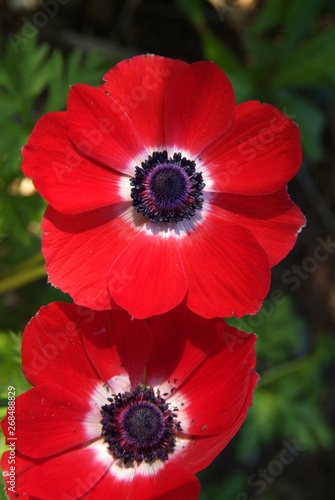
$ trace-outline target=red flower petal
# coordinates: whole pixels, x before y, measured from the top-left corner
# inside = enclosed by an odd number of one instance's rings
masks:
[[[209,213],[204,222],[198,225],[194,231],[189,233],[187,238],[183,239],[180,248],[180,253],[189,284],[187,303],[191,310],[205,317],[219,317],[242,316],[246,314],[253,314],[259,310],[261,302],[269,290],[270,278],[270,268],[268,259],[264,251],[259,245],[252,233],[243,227],[217,217],[213,213]]]
[[[155,474],[146,476],[141,474],[135,474],[131,481],[125,481],[119,480],[109,472],[105,474],[100,482],[92,489],[87,498],[90,500],[99,500],[110,497],[111,492],[113,492],[113,498],[121,499],[152,500],[194,500],[198,499],[200,492],[200,486],[199,482],[195,476],[185,471],[175,468],[168,463]]]
[[[254,314],[269,289],[269,268],[281,259],[291,248],[303,219],[298,210],[280,193],[299,167],[301,156],[298,127],[272,106],[253,101],[240,105],[235,109],[233,90],[226,76],[215,64],[208,62],[188,64],[154,56],[139,56],[119,64],[105,75],[106,83],[97,89],[80,84],[71,89],[66,113],[52,113],[40,120],[24,150],[24,171],[33,178],[39,190],[55,208],[47,210],[44,222],[43,250],[52,283],[71,295],[76,302],[97,309],[123,307],[134,316],[142,318],[163,313],[179,304],[187,296],[187,304],[193,310],[206,317]],[[175,225],[169,224],[155,225],[137,213],[132,206],[127,176],[134,176],[134,170],[156,148],[167,147],[170,153],[178,152],[197,162],[197,189],[202,190],[201,169],[205,185],[203,192],[206,204],[190,223],[186,219]],[[135,186],[144,190],[145,180]],[[261,215],[262,202],[268,204]],[[247,202],[252,206],[247,214]]]
[[[86,447],[52,457],[45,461],[35,464],[26,476],[26,488],[30,495],[51,500],[67,500],[80,498],[94,487],[111,465],[112,459],[106,461],[106,454],[99,456],[96,446]]]
[[[256,337],[250,334],[246,334],[226,325],[222,324],[217,343],[213,351],[185,383],[178,388],[178,392],[182,393],[189,402],[185,409],[192,418],[188,433],[194,436],[221,435],[221,439],[224,440],[225,435],[232,427],[241,413],[246,414],[246,401],[251,402],[251,393],[258,378],[255,372],[256,358],[254,345]]]
[[[166,97],[166,114],[165,118],[166,134],[166,144],[172,151],[179,150],[189,151],[195,156],[200,153],[227,130],[231,123],[234,115],[235,100],[232,87],[227,77],[214,63],[206,62],[198,62],[190,65],[178,73],[169,86]]]
[[[213,348],[215,340],[215,322],[207,320],[194,314],[183,304],[162,316],[156,316],[148,318],[147,322],[153,333],[153,337],[154,341],[147,365],[147,384],[151,386],[157,386],[170,381],[169,387],[178,388],[184,381],[206,358]]]
[[[106,84],[99,88],[103,91],[108,92],[117,102],[129,117],[145,144],[153,149],[164,146],[165,142],[164,116],[165,110],[165,96],[171,81],[187,64],[181,61],[150,55],[142,55],[121,62],[112,68],[104,77]]]
[[[111,303],[107,288],[107,277],[112,263],[120,254],[135,235],[136,231],[119,215],[123,213],[120,207],[110,207],[78,215],[66,215],[49,207],[46,211],[42,224],[44,234],[42,242],[42,249],[46,262],[46,268],[54,285],[69,293],[78,304],[87,305],[94,309],[111,309]],[[110,272],[109,283],[117,289],[124,278],[123,270],[121,268],[120,275]]]
[[[68,100],[67,115],[69,130],[69,137],[82,154],[120,172],[132,175],[136,165],[142,163],[139,155],[145,148],[137,131],[126,114],[112,98],[99,90],[83,84],[78,84],[71,88]]]
[[[237,431],[245,417],[257,379],[255,372],[254,336],[245,334],[225,325],[221,320],[208,321],[187,310],[184,304],[160,317],[152,317],[146,322],[130,319],[125,311],[93,311],[70,304],[59,303],[43,308],[41,313],[31,320],[25,331],[23,350],[29,368],[28,349],[36,349],[38,354],[48,350],[48,345],[56,332],[62,332],[68,325],[73,333],[69,344],[64,344],[65,356],[62,351],[55,359],[55,371],[60,371],[59,376],[50,376],[57,383],[40,385],[17,398],[18,455],[25,453],[34,457],[33,467],[30,459],[19,461],[17,472],[19,492],[32,498],[64,499],[71,498],[104,498],[112,492],[118,498],[137,496],[140,500],[198,498],[200,485],[191,474],[206,466],[222,449]],[[106,402],[108,392],[104,393],[98,375],[115,378],[129,375],[132,384],[144,383],[159,384],[163,397],[168,376],[177,377],[176,388],[166,399],[178,413],[184,432],[178,433],[175,451],[169,455],[168,461],[157,461],[126,466],[115,459],[100,436],[101,424],[100,406]],[[77,375],[82,363],[76,360],[77,353],[80,360],[84,359],[84,374]],[[47,376],[42,370],[35,382],[40,383]],[[93,378],[87,364],[86,351],[92,363]],[[6,421],[2,424],[5,435],[9,434]],[[72,387],[72,380],[77,381],[77,392]],[[61,367],[60,358],[65,360],[64,373]],[[179,402],[185,401],[184,406],[179,407]],[[79,343],[77,336],[85,339]],[[119,386],[115,381],[115,393]]]
[[[84,342],[87,352],[92,362],[99,374],[102,380],[108,381],[111,377],[128,374],[132,387],[135,387],[143,382],[145,367],[149,354],[152,342],[152,335],[146,324],[142,321],[133,319],[124,311],[115,311],[112,316],[109,312],[102,312],[96,313],[100,320],[86,325],[83,332]]]
[[[271,193],[281,188],[295,175],[301,163],[300,133],[296,124],[275,107],[267,104],[261,104],[257,101],[248,101],[236,107],[236,113],[234,122],[227,134],[214,143],[200,155],[209,172],[213,183],[211,190],[246,195],[258,195]]]
[[[172,235],[165,237],[160,234],[148,234],[144,229],[136,234],[131,244],[127,246],[118,258],[114,262],[109,275],[109,290],[115,301],[119,306],[125,308],[133,317],[144,318],[157,314],[163,313],[171,309],[182,301],[187,291],[187,282],[181,260],[179,256],[179,242]],[[115,287],[115,281],[110,278],[115,276],[124,276],[124,282]]]
[[[28,143],[23,149],[23,160],[22,169],[25,174],[33,179],[35,187],[44,198],[55,208],[66,213],[77,213],[124,201],[120,194],[120,174],[91,161],[79,154],[68,138],[68,129],[65,112],[48,113],[38,121],[29,139]]]
[[[50,384],[42,384],[30,390],[16,398],[16,432],[17,444],[21,453],[33,458],[43,458],[83,444],[91,439],[100,437],[100,435],[89,435],[83,425],[83,421],[90,408],[87,398],[79,386],[77,388],[77,397],[65,388],[69,377],[63,380],[63,386]],[[3,433],[7,435],[8,423],[6,417],[2,424]]]
[[[247,414],[247,409],[245,412],[240,414],[239,418],[236,422],[234,426],[227,430],[223,436],[217,436],[195,437],[190,443],[190,445],[178,465],[179,467],[184,469],[189,472],[193,471],[198,472],[209,466],[213,461],[224,449],[231,440],[236,435],[245,419]]]
[[[283,188],[278,191],[270,195],[258,196],[244,196],[218,193],[212,198],[212,202],[224,210],[222,217],[243,226],[254,234],[261,247],[266,251],[271,267],[276,264],[287,255],[294,245],[299,231],[305,223],[305,218],[301,211],[290,199],[285,188]],[[217,210],[216,214],[220,216],[220,214]]]
[[[180,457],[171,457],[172,462],[178,462],[178,466],[195,473],[209,465],[235,435],[246,418],[248,407],[251,406],[253,392],[259,377],[254,371],[256,362],[254,345],[255,337],[236,330],[221,323],[221,333],[218,337],[218,344],[213,352],[182,386],[178,390],[178,394],[182,395],[186,403],[182,411],[189,415],[189,424],[187,431],[191,436],[188,446]]]
[[[79,333],[83,323],[91,320],[93,312],[72,304],[58,302],[41,308],[37,315],[29,322],[24,331],[22,347],[22,358],[23,370],[27,379],[34,385],[45,383],[59,383],[62,387],[66,379],[66,389],[77,395],[78,387],[82,388],[82,396],[87,397],[96,386],[97,382],[100,380],[96,371],[90,361],[83,345],[82,338]]]

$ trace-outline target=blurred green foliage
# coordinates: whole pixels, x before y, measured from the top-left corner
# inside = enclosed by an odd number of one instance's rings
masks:
[[[95,85],[101,83],[102,76],[112,63],[94,53],[84,54],[75,48],[66,59],[58,49],[53,49],[46,43],[38,44],[36,35],[19,44],[13,40],[0,48],[0,126],[2,126],[2,139],[0,143],[0,212],[1,254],[9,264],[22,263],[26,256],[40,249],[40,242],[36,235],[45,206],[39,195],[29,196],[28,203],[25,194],[30,195],[31,191],[26,192],[21,182],[23,176],[20,169],[21,157],[21,147],[25,144],[32,129],[38,118],[47,112],[65,109],[69,86],[77,82]],[[27,267],[32,267],[29,261]],[[20,41],[21,35],[17,35]]]
[[[2,138],[0,145],[0,253],[1,260],[0,271],[0,295],[8,294],[0,304],[0,314],[6,321],[6,326],[14,329],[16,317],[8,317],[6,310],[15,298],[10,293],[26,284],[45,277],[44,261],[41,253],[40,222],[46,205],[43,199],[35,192],[30,181],[24,177],[21,171],[21,147],[25,144],[34,125],[40,116],[48,112],[64,110],[70,85],[79,82],[95,85],[101,84],[102,75],[114,63],[95,53],[85,54],[76,48],[66,57],[57,49],[52,49],[48,43],[39,44],[36,35],[28,39],[19,34],[0,47],[0,125],[2,129]],[[51,300],[41,299],[46,303],[61,296],[53,291],[43,291]],[[27,303],[25,295],[27,290],[23,289],[22,303]],[[28,296],[34,296],[36,290],[28,289]],[[27,315],[27,310],[23,307],[22,311]]]
[[[2,130],[0,145],[0,314],[4,321],[3,330],[0,334],[0,418],[4,413],[7,399],[7,385],[14,385],[19,395],[29,387],[23,376],[20,365],[20,334],[26,321],[44,304],[59,299],[68,299],[46,283],[39,227],[45,204],[20,171],[21,150],[38,118],[45,113],[65,109],[69,86],[77,82],[98,85],[104,72],[117,61],[107,60],[99,54],[72,49],[67,55],[45,43],[39,43],[37,37],[25,38],[19,33],[15,44],[8,39],[0,45],[0,126]],[[275,104],[299,124],[306,158],[315,161],[320,160],[324,154],[323,133],[326,121],[324,108],[334,100],[335,66],[335,29],[325,13],[335,17],[335,4],[330,0],[264,0],[250,17],[239,16],[237,6],[232,5],[238,38],[234,47],[211,28],[206,16],[208,4],[205,0],[174,0],[181,13],[196,30],[205,59],[214,60],[226,72],[233,84],[238,102],[250,99],[258,99]],[[291,299],[287,297],[277,304],[270,315],[262,311],[254,318],[229,321],[239,328],[257,333],[258,368],[261,378],[247,420],[234,442],[235,470],[226,475],[222,466],[215,478],[213,472],[220,457],[200,475],[203,485],[202,500],[235,499],[242,492],[247,491],[248,470],[255,470],[264,450],[273,446],[279,452],[282,441],[296,439],[307,453],[329,446],[333,441],[333,435],[320,403],[327,388],[325,370],[335,359],[335,341],[325,332],[319,332],[316,339],[310,337],[309,327],[295,309]],[[226,16],[227,2],[216,1],[217,16]],[[274,498],[267,492],[263,499]],[[7,333],[11,329],[18,333]]]
[[[216,62],[226,72],[233,84],[238,102],[250,99],[262,100],[275,104],[297,122],[301,129],[304,151],[313,160],[319,160],[322,156],[322,135],[325,119],[320,103],[332,98],[332,89],[335,82],[335,31],[333,26],[327,27],[327,18],[320,15],[325,11],[335,12],[335,4],[330,0],[268,0],[262,3],[255,17],[249,23],[239,24],[235,29],[240,35],[238,40],[242,55],[237,53],[215,33],[209,29],[204,16],[205,3],[198,0],[176,0],[181,9],[199,32],[205,58]],[[222,12],[217,14],[224,16],[227,8],[227,2],[212,2],[221,7]],[[314,93],[313,100],[308,97],[309,91]]]
[[[249,418],[241,431],[237,449],[240,458],[245,459],[257,453],[259,447],[276,439],[281,439],[286,436],[294,437],[304,448],[314,452],[319,446],[326,447],[332,445],[332,434],[319,408],[319,402],[322,391],[325,369],[335,358],[335,339],[324,334],[320,334],[313,346],[309,345],[309,334],[308,327],[303,320],[295,311],[291,300],[286,297],[283,301],[277,304],[269,318],[264,317],[262,309],[257,316],[261,319],[260,326],[251,329],[258,335],[257,345],[258,363],[258,370],[261,375],[261,379],[256,392],[253,405]],[[235,321],[239,328],[247,324],[248,319]]]
[[[324,379],[326,370],[335,360],[335,339],[325,334],[321,334],[313,346],[309,346],[308,327],[300,316],[295,311],[292,301],[287,297],[277,305],[270,315],[262,310],[253,318],[253,324],[259,324],[251,328],[247,317],[241,320],[232,318],[227,321],[231,325],[257,334],[257,370],[260,375],[260,381],[255,392],[253,404],[249,411],[248,416],[234,442],[234,457],[238,465],[232,473],[225,473],[223,464],[217,481],[212,480],[210,468],[199,475],[205,487],[200,500],[211,500],[240,499],[238,495],[248,491],[248,479],[253,476],[247,472],[250,464],[252,472],[257,471],[262,450],[273,447],[275,457],[287,443],[297,443],[304,454],[314,452],[321,448],[329,448],[333,446],[333,432],[320,407],[320,400],[326,392]],[[274,497],[269,494],[260,498],[272,500]],[[267,467],[269,462],[265,461],[262,467]]]

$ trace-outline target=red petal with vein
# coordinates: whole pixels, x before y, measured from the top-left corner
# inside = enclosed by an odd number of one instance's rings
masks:
[[[242,412],[245,414],[247,408],[246,401],[252,401],[250,396],[258,377],[255,372],[256,359],[254,346],[256,337],[250,334],[246,334],[226,325],[222,325],[217,344],[213,351],[185,383],[179,387],[178,391],[187,397],[188,403],[185,409],[192,418],[188,433],[195,436],[221,435],[222,441]]]
[[[29,366],[28,353],[35,355],[48,352],[54,337],[67,353],[56,356],[48,368],[43,367],[35,381],[39,383],[49,376],[42,370],[49,370],[54,384],[40,385],[17,398],[17,423],[21,423],[17,441],[18,455],[23,451],[34,458],[32,468],[29,460],[17,461],[18,491],[32,499],[36,497],[54,500],[61,498],[104,498],[108,489],[121,498],[132,498],[135,494],[144,500],[164,498],[168,499],[197,498],[199,494],[199,483],[191,475],[209,464],[238,430],[246,415],[257,379],[255,367],[254,336],[245,334],[225,325],[222,320],[206,320],[187,310],[184,303],[160,318],[152,317],[146,322],[131,320],[125,311],[93,311],[70,304],[59,303],[44,307],[38,316],[32,319],[24,333],[23,345],[24,367]],[[169,374],[178,387],[168,400],[178,405],[181,424],[184,428],[176,449],[167,462],[154,463],[152,467],[143,463],[128,471],[120,467],[99,437],[101,433],[99,403],[99,375],[106,378],[113,374],[120,379],[130,377],[134,385],[140,382],[159,383],[164,395]],[[69,344],[60,344],[57,332],[64,332],[64,326],[70,329]],[[86,351],[92,363],[93,377],[84,355]],[[3,429],[8,439],[9,429],[5,420]],[[83,373],[77,374],[84,363]],[[71,386],[74,380],[77,391]],[[65,360],[63,369],[60,360]],[[84,336],[83,343],[77,341]],[[117,382],[114,391],[118,393]]]
[[[100,312],[101,320],[99,326],[97,322],[86,325],[83,334],[84,345],[91,360],[102,380],[107,381],[112,377],[124,374],[128,374],[133,388],[143,382],[143,376],[146,364],[152,344],[152,333],[144,322],[139,320],[133,319],[124,311],[115,311],[112,316],[109,312]]]
[[[69,499],[78,499],[93,488],[105,473],[111,465],[112,458],[109,463],[106,459],[100,458],[96,449],[86,447],[58,455],[40,463],[35,464],[29,473],[26,486],[30,495],[50,500]]]
[[[96,386],[99,378],[85,351],[80,333],[82,323],[86,321],[92,312],[70,303],[50,303],[47,307],[42,307],[35,317],[31,319],[24,331],[22,346],[22,358],[23,370],[27,379],[34,385],[45,383],[59,383],[62,387],[66,379],[66,388],[74,394],[78,394],[78,387],[82,387],[83,397],[87,397]]]
[[[117,102],[127,114],[147,147],[155,148],[164,146],[165,142],[164,116],[165,110],[165,98],[167,90],[172,80],[187,64],[181,61],[148,54],[135,57],[121,62],[112,68],[104,77],[107,83],[99,88],[103,91],[108,92]]]
[[[38,121],[29,139],[28,143],[23,149],[23,160],[22,169],[25,174],[34,180],[34,185],[44,199],[55,208],[66,213],[79,213],[123,201],[119,193],[120,174],[91,161],[79,153],[68,138],[68,129],[65,112],[48,113]]]
[[[244,421],[247,415],[247,406],[251,406],[252,393],[251,391],[249,402],[245,404],[245,407],[232,427],[226,430],[226,431],[223,435],[200,437],[196,437],[191,441],[187,451],[178,466],[190,472],[198,472],[209,466],[212,462],[223,450],[236,435]],[[254,383],[256,384],[258,379],[255,376]]]
[[[198,62],[190,65],[178,73],[169,86],[166,97],[166,114],[165,118],[166,136],[166,143],[168,147],[189,151],[195,156],[200,153],[227,130],[231,123],[234,115],[235,99],[232,87],[226,75],[212,62]]]
[[[229,400],[227,407],[223,409],[223,421],[228,424],[227,419],[233,420],[236,415],[235,421],[231,422],[229,427],[223,428],[223,434],[211,435],[210,430],[215,426],[207,425],[212,417],[211,405],[206,404],[210,414],[206,416],[206,412],[202,412],[203,421],[208,423],[203,424],[200,435],[195,435],[194,439],[189,441],[187,459],[182,463],[183,468],[191,472],[198,472],[208,466],[213,460],[227,445],[232,438],[236,435],[247,416],[248,410],[252,403],[253,392],[259,379],[258,375],[252,370],[249,371],[245,370],[246,381],[243,394],[246,396],[244,402],[241,396],[241,401],[238,405],[240,412],[233,410],[229,405]],[[220,390],[220,384],[216,384],[218,388],[216,396],[219,400],[224,392]],[[216,419],[217,430],[221,424]],[[223,402],[227,401],[229,394],[226,395]],[[255,360],[252,364],[255,366]],[[206,399],[207,404],[209,399]],[[225,414],[227,410],[228,415]]]
[[[112,262],[118,257],[125,247],[135,236],[136,230],[120,216],[123,208],[114,206],[77,215],[66,215],[49,207],[46,211],[42,224],[42,229],[44,233],[42,241],[42,249],[46,262],[46,268],[50,276],[50,281],[65,292],[70,293],[76,303],[96,309],[108,309],[112,307],[110,297],[107,288],[107,278]],[[118,276],[114,275],[114,280],[118,281]]]
[[[275,265],[287,255],[294,245],[301,227],[305,224],[305,218],[301,211],[289,198],[286,188],[283,188],[270,195],[258,196],[245,196],[226,194],[217,194],[212,200],[213,204],[216,204],[225,211],[221,213],[222,218],[227,219],[243,226],[253,233],[260,245],[266,251],[271,266]],[[215,211],[216,215],[220,216],[220,211]]]
[[[131,481],[120,480],[109,472],[104,475],[101,482],[93,489],[88,496],[88,500],[99,500],[110,497],[111,492],[113,492],[113,498],[125,500],[130,500],[134,499],[139,500],[197,500],[200,493],[200,484],[196,477],[189,473],[174,467],[167,463],[166,465],[155,474],[149,475],[135,475]]]
[[[205,221],[201,224],[183,240],[179,250],[189,284],[187,303],[191,310],[205,317],[219,317],[242,316],[246,314],[254,314],[260,309],[261,302],[268,292],[270,283],[270,268],[268,259],[264,251],[257,242],[253,234],[243,227],[217,217],[209,212]]]
[[[261,104],[257,101],[249,101],[237,106],[235,118],[230,130],[201,154],[201,158],[205,164],[214,183],[211,190],[237,194],[252,195],[269,194],[281,188],[295,175],[300,166],[302,157],[300,142],[300,133],[296,124],[275,107],[267,104]]]
[[[187,451],[180,457],[171,457],[172,462],[177,461],[179,466],[190,472],[197,472],[208,466],[236,434],[247,416],[247,412],[252,403],[253,392],[259,378],[254,370],[256,362],[254,346],[255,336],[244,334],[222,323],[220,341],[222,350],[218,352],[213,352],[185,384],[178,390],[186,396],[188,403],[184,410],[190,415],[190,426],[188,430],[192,437],[187,447]]]
[[[163,313],[173,308],[183,300],[187,290],[187,282],[182,263],[179,257],[179,242],[173,236],[165,238],[161,235],[147,234],[143,229],[135,237],[131,243],[125,249],[114,263],[109,276],[109,290],[115,301],[119,306],[125,308],[133,317],[144,318],[154,315]],[[116,283],[110,279],[116,276],[124,276],[123,280]]]
[[[84,428],[83,423],[85,416],[90,409],[87,398],[86,399],[79,385],[77,389],[77,397],[66,389],[67,379],[63,380],[63,386],[50,384],[42,384],[30,390],[16,398],[16,437],[19,443],[20,452],[33,458],[43,458],[83,444],[94,437],[99,438],[100,434],[94,436],[87,433]],[[2,428],[7,435],[7,418],[3,421]]]
[[[153,333],[154,340],[150,356],[147,365],[147,384],[153,386],[164,383],[169,379],[171,383],[171,387],[178,388],[183,382],[206,358],[213,348],[215,339],[215,321],[209,321],[195,314],[183,304],[166,313],[164,316],[156,316],[148,318],[147,322]]]
[[[113,99],[98,89],[82,84],[78,84],[71,88],[68,100],[67,115],[70,138],[82,154],[120,172],[133,175],[135,165],[140,164],[141,160],[139,155],[144,149],[143,142],[128,117]]]

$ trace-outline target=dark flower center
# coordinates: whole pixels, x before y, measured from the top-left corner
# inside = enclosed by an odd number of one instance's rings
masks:
[[[157,390],[156,396],[152,387],[138,386],[131,392],[120,393],[108,398],[109,404],[104,405],[101,409],[102,419],[102,435],[108,444],[108,448],[117,459],[122,459],[125,464],[130,463],[150,462],[156,459],[164,461],[168,459],[168,455],[173,452],[176,440],[176,434],[182,430],[180,422],[176,420],[178,408],[169,409],[169,405]]]
[[[196,210],[202,208],[203,198],[201,192],[205,186],[201,172],[196,172],[195,162],[188,160],[179,153],[174,153],[173,158],[168,158],[168,151],[154,152],[146,161],[141,163],[141,167],[136,166],[135,171],[135,177],[130,178],[132,203],[136,210],[154,223],[163,222],[176,223],[185,219],[190,220],[195,214]]]
[[[146,446],[150,442],[154,444],[160,441],[164,431],[164,421],[161,412],[157,410],[155,405],[154,405],[145,401],[130,406],[127,408],[122,416],[123,430],[124,437],[130,441],[133,445]]]

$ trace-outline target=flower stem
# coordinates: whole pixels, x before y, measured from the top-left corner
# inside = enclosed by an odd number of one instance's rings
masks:
[[[260,387],[262,387],[272,383],[282,378],[283,377],[305,368],[311,363],[311,357],[289,361],[271,369],[267,370],[261,377],[261,379],[258,385]]]
[[[40,262],[41,258],[41,254],[37,254],[16,268],[16,270],[8,276],[0,280],[0,295],[10,292],[19,288],[27,284],[35,281],[45,276],[46,274],[45,267],[44,263]]]

